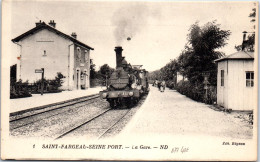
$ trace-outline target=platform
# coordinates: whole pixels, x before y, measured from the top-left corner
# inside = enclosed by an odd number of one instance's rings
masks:
[[[171,90],[166,88],[165,92],[161,92],[156,88],[151,86],[149,94],[146,100],[138,111],[125,128],[121,132],[120,136],[129,136],[130,134],[134,137],[139,136],[151,136],[158,135],[156,136],[165,135],[178,135],[182,136],[185,135],[189,137],[192,135],[200,135],[207,136],[224,137],[246,139],[252,138],[253,134],[252,125],[251,125],[236,117],[236,114],[232,113],[231,114],[211,109],[209,105],[195,101],[179,93],[175,90]]]
[[[102,91],[101,87],[97,87],[95,88],[90,88],[86,90],[81,90],[67,91],[63,91],[59,93],[47,93],[42,95],[40,94],[32,94],[32,97],[21,98],[15,99],[10,99],[10,113],[11,113],[24,110],[29,109],[36,107],[52,104],[68,100],[85,96],[90,96],[88,95],[96,94],[100,91]]]

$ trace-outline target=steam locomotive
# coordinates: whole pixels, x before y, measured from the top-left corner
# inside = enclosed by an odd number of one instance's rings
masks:
[[[122,57],[122,53],[123,49],[119,46],[120,47],[115,47],[116,57],[116,69],[110,76],[108,82],[107,89],[103,91],[100,91],[99,94],[101,99],[106,99],[109,103],[112,108],[113,108],[126,107],[124,106],[130,107],[137,103],[144,94],[149,92],[148,76],[148,72],[144,69],[142,69],[142,65],[134,65],[128,64],[124,57]]]

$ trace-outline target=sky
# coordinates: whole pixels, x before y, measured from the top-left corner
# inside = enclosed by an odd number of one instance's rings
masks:
[[[116,63],[114,50],[115,46],[122,46],[123,50],[123,54],[128,62],[134,65],[142,65],[146,70],[151,71],[159,69],[172,60],[178,57],[186,44],[190,26],[198,21],[201,26],[207,23],[216,20],[217,24],[220,24],[220,28],[224,30],[230,30],[231,34],[225,47],[218,50],[223,52],[227,55],[236,52],[234,46],[242,43],[242,31],[253,31],[253,25],[250,21],[249,14],[255,6],[253,2],[185,2],[163,1],[122,1],[124,2],[112,1],[108,2],[102,1],[51,1],[47,0],[43,1],[14,1],[6,0],[2,6],[8,8],[8,20],[10,28],[11,32],[5,36],[6,46],[6,52],[11,56],[9,61],[10,65],[17,63],[18,47],[10,40],[35,27],[35,22],[41,20],[47,23],[51,20],[56,21],[56,29],[69,35],[73,32],[77,32],[77,39],[82,42],[94,48],[90,55],[96,65],[97,71],[101,65],[106,64],[114,68]],[[126,40],[129,36],[132,40]]]

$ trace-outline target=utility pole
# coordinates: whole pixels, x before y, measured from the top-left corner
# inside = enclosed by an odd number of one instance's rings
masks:
[[[42,69],[42,73],[41,86],[41,95],[43,95],[44,83],[44,68],[40,68]]]
[[[209,72],[206,72],[201,74],[204,76],[204,83],[203,81],[204,85],[205,93],[205,98],[204,96],[205,100],[205,103],[207,103],[208,99],[208,90],[209,86],[208,88],[209,83],[208,79],[210,74]]]
[[[108,88],[108,84],[107,80],[108,74],[108,70],[106,70],[106,76],[105,74],[106,78],[106,88]]]

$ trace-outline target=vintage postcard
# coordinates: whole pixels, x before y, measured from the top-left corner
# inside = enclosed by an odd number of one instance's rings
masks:
[[[258,101],[258,1],[194,1],[190,2],[172,1],[93,1],[81,0],[77,1],[67,0],[2,0],[2,7],[1,108],[1,159],[8,160],[152,160],[237,161],[257,161]]]

